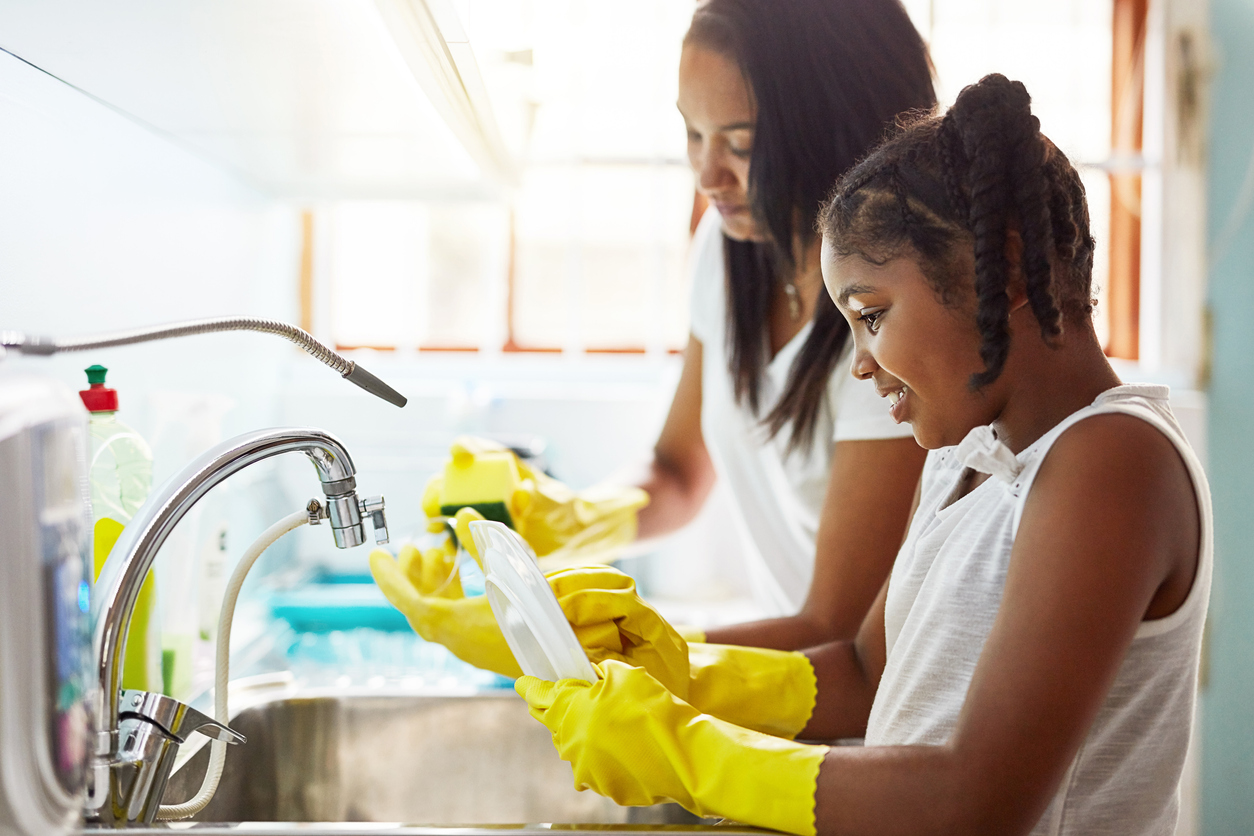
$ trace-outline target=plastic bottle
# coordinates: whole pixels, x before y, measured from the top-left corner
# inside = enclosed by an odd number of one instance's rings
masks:
[[[144,503],[151,489],[152,475],[152,454],[146,442],[133,430],[117,420],[118,398],[116,390],[105,387],[106,367],[94,365],[86,369],[90,388],[79,393],[90,414],[91,455],[89,477],[94,524],[94,577],[98,577],[109,554],[124,527]],[[139,591],[128,632],[122,679],[123,688],[158,692],[162,690],[162,651],[154,572],[151,568]]]
[[[163,545],[157,579],[163,653],[163,693],[185,702],[192,694],[198,635],[211,642],[216,635],[216,619],[225,589],[228,571],[224,559],[230,484],[220,485],[195,504],[183,517]],[[222,417],[235,405],[233,400],[217,393],[153,390],[148,397],[150,435],[148,439],[154,453],[154,478],[158,483],[175,474],[183,465],[222,440]],[[205,579],[214,574],[220,579],[215,586]],[[203,625],[209,612],[213,620],[207,630]]]

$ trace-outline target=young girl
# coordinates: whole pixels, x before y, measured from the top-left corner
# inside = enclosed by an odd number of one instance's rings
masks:
[[[696,710],[649,676],[598,647],[603,678],[593,684],[522,679],[517,686],[575,771],[576,782],[630,805],[672,798],[699,812],[800,833],[1171,834],[1177,816],[1177,789],[1189,736],[1202,629],[1211,577],[1211,515],[1205,475],[1169,410],[1165,387],[1122,385],[1104,358],[1091,321],[1092,241],[1081,181],[1066,157],[1041,134],[1023,86],[995,74],[964,90],[946,117],[915,121],[847,174],[821,217],[825,285],[854,330],[853,375],[874,382],[895,420],[907,422],[929,454],[911,527],[887,583],[855,639],[806,651],[812,673],[742,687],[815,694],[812,713],[799,736],[815,740],[865,734],[866,747],[807,746],[741,728]],[[623,624],[656,618],[641,608]]]

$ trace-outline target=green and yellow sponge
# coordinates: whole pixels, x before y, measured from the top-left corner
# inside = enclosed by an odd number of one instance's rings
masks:
[[[516,456],[509,449],[490,441],[463,435],[455,441],[451,449],[452,458],[446,463],[442,474],[431,479],[424,492],[423,508],[428,518],[443,517],[452,518],[460,508],[472,508],[486,519],[501,522],[511,527],[516,527],[509,507],[524,478],[519,469]]]

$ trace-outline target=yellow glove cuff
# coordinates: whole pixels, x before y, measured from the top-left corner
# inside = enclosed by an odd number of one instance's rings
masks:
[[[597,666],[602,678],[593,685],[572,679],[551,683],[525,676],[517,681],[514,689],[528,702],[531,715],[551,730],[559,756],[571,763],[577,789],[590,788],[622,805],[637,806],[672,800],[699,815],[721,815],[740,822],[810,836],[815,835],[815,794],[820,767],[828,751],[826,746],[809,746],[747,730],[703,713],[674,696],[643,670],[608,659]]]
[[[704,630],[688,625],[673,625],[676,631],[688,644],[699,643],[705,643],[707,640],[707,635]]]
[[[817,694],[816,676],[808,658],[801,653],[727,645],[694,643],[689,645],[690,680],[687,700],[699,710],[747,729],[793,740],[808,723],[814,710]]]

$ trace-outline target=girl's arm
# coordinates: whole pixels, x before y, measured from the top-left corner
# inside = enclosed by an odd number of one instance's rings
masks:
[[[807,599],[797,616],[739,624],[709,631],[709,642],[796,650],[854,637],[890,571],[912,513],[912,501],[926,454],[911,437],[897,439],[836,442],[817,538],[815,571]]]
[[[667,418],[651,459],[630,482],[644,489],[650,495],[650,503],[638,513],[638,538],[643,539],[665,535],[678,529],[693,519],[704,503],[714,483],[715,472],[701,433],[702,377],[702,344],[690,334],[679,383]]]
[[[1192,585],[1198,559],[1200,525],[1190,476],[1171,442],[1149,424],[1130,416],[1104,415],[1082,421],[1059,437],[1036,478],[1013,548],[1001,608],[985,644],[952,739],[944,746],[836,747],[825,757],[816,788],[816,817],[818,834],[1028,833],[1045,810],[1101,706],[1142,619],[1165,617],[1182,605]],[[854,647],[825,648],[810,655],[819,674],[818,708],[803,736],[845,734],[869,708],[842,688],[864,698],[866,685],[879,680],[883,642],[883,593]]]

